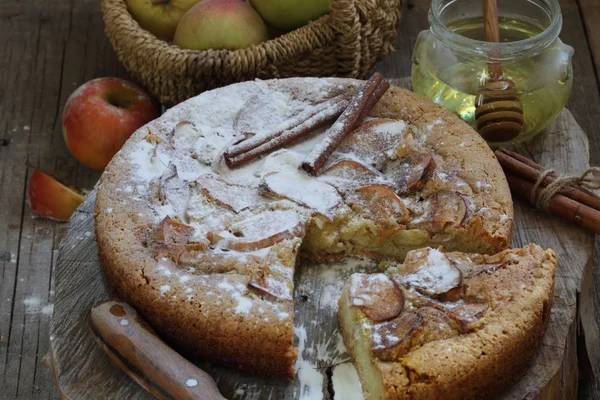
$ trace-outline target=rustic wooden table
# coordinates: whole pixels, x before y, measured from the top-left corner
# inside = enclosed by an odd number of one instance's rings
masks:
[[[48,333],[53,301],[53,271],[60,242],[67,230],[67,224],[34,218],[25,201],[26,182],[30,173],[26,167],[27,162],[39,166],[71,185],[83,188],[91,188],[100,175],[80,165],[69,155],[61,136],[61,110],[71,92],[85,81],[102,76],[126,76],[103,32],[103,25],[97,0],[2,0],[0,11],[0,121],[0,129],[0,399],[58,398],[50,373],[40,362],[48,347]],[[591,164],[600,165],[600,126],[597,119],[600,109],[600,2],[596,0],[561,0],[564,22],[562,40],[575,48],[574,67],[575,81],[568,107],[590,139]],[[396,45],[397,51],[379,64],[377,69],[389,78],[410,75],[410,55],[418,32],[428,27],[427,18],[429,0],[407,0]],[[600,399],[600,383],[581,382],[580,399]],[[594,278],[594,296],[596,310],[600,312],[600,257],[596,251]],[[600,246],[597,238],[596,249]]]

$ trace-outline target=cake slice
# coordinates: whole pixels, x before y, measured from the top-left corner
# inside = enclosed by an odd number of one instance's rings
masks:
[[[443,253],[437,249],[427,248],[409,252],[403,264],[383,264],[384,273],[352,275],[345,285],[339,303],[339,317],[346,345],[358,372],[366,399],[473,399],[488,398],[514,381],[537,350],[550,315],[556,260],[554,252],[531,244],[520,249],[507,250],[492,256],[460,253]]]

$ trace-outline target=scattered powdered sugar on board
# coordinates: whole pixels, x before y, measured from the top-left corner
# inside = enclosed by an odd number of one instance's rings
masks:
[[[40,311],[40,307],[41,301],[39,298],[35,297],[28,297],[24,299],[23,303],[25,306],[27,315],[28,314],[37,313]]]
[[[323,374],[316,369],[310,362],[304,360],[304,353],[307,336],[306,329],[302,326],[294,327],[294,331],[298,339],[298,358],[296,362],[297,377],[300,383],[300,391],[299,400],[319,400],[323,399],[323,388],[324,378]]]
[[[333,370],[332,380],[334,395],[334,400],[363,400],[364,398],[362,390],[362,386],[355,368],[351,362],[336,365]]]

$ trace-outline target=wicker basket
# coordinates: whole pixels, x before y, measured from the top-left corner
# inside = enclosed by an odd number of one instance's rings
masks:
[[[378,60],[393,50],[397,24],[400,17],[402,0],[332,0],[332,8],[329,14],[305,26],[274,39],[249,48],[234,51],[222,50],[201,51],[182,49],[159,39],[140,27],[128,12],[125,0],[100,0],[106,32],[121,62],[132,76],[141,83],[165,105],[173,105],[207,90],[246,80],[290,77],[295,76],[321,76],[362,77],[372,70]]]

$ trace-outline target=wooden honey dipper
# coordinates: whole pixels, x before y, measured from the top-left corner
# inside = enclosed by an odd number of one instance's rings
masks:
[[[478,131],[484,139],[490,142],[503,142],[514,139],[521,133],[524,121],[522,103],[519,97],[513,81],[503,78],[503,73],[500,61],[489,58],[488,67],[489,78],[480,89],[476,104],[475,117]],[[483,0],[483,6],[485,37],[487,42],[499,43],[500,39],[498,20],[498,13],[496,0]]]

